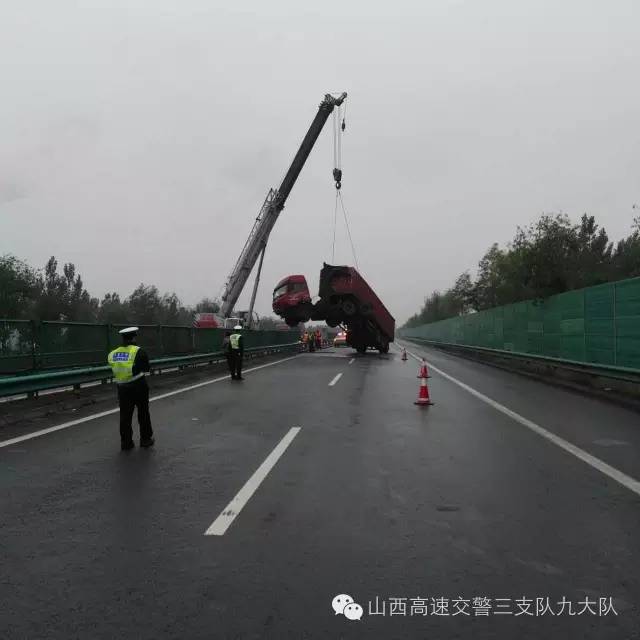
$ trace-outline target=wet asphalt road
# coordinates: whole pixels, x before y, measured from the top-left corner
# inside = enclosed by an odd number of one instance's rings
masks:
[[[357,357],[348,349],[300,356],[247,373],[245,383],[220,381],[158,400],[151,404],[157,448],[120,453],[116,416],[110,415],[0,449],[1,638],[385,638],[587,638],[622,639],[640,637],[640,495],[434,371],[429,382],[435,407],[415,408],[417,362],[402,362],[398,353]],[[637,413],[504,371],[411,345],[437,368],[631,478],[640,479],[640,433]],[[300,430],[222,536],[203,535],[269,455],[294,426]],[[333,596],[345,593],[364,608],[361,620],[349,620],[331,610]],[[616,613],[570,615],[563,597],[575,613],[612,603]],[[534,615],[548,600],[553,613]],[[49,427],[65,420],[48,416]]]

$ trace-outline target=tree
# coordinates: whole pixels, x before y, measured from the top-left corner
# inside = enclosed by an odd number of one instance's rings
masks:
[[[162,302],[158,290],[155,286],[148,286],[141,283],[127,299],[127,305],[129,312],[129,321],[139,324],[159,324],[162,314]]]
[[[218,300],[205,297],[193,307],[193,313],[218,313],[220,310],[220,304]]]
[[[161,304],[160,323],[170,325],[188,325],[192,324],[193,318],[193,311],[184,307],[175,292],[170,294],[164,294],[161,300]]]
[[[443,293],[435,292],[426,298],[422,310],[409,319],[407,327],[447,317],[530,299],[540,299],[569,290],[594,285],[613,280],[640,275],[640,219],[635,220],[631,235],[614,245],[609,240],[606,230],[597,224],[594,216],[583,215],[576,225],[564,214],[543,214],[537,221],[526,228],[518,228],[512,242],[503,250],[495,242],[480,260],[475,281],[466,272],[459,277],[453,287]]]
[[[611,274],[613,279],[617,279],[640,276],[640,218],[635,218],[634,220],[632,233],[626,238],[618,242],[615,248],[612,252],[612,265]]]
[[[497,243],[494,243],[480,261],[478,268],[478,274],[474,288],[474,298],[477,309],[483,309],[492,307],[500,304],[501,292],[501,288],[504,278],[504,253],[499,247]]]
[[[475,308],[476,301],[475,298],[475,288],[471,277],[468,271],[466,271],[457,278],[455,283],[450,291],[452,296],[456,301],[459,308],[458,311],[458,315],[462,315],[468,313]]]
[[[479,310],[529,299],[540,299],[564,291],[607,281],[610,277],[612,246],[604,229],[599,229],[593,217],[583,216],[579,225],[573,225],[567,216],[559,214],[554,216],[544,215],[534,224],[525,229],[518,228],[516,235],[506,250],[500,249],[497,244],[493,244],[479,263],[478,274],[474,287],[475,308]]]
[[[569,289],[572,276],[571,270],[577,262],[578,244],[575,229],[566,216],[559,215],[555,217],[543,216],[530,231],[531,238],[529,241],[527,261],[530,265],[531,273],[530,283],[537,297],[543,298]]]
[[[63,275],[58,274],[58,263],[55,256],[51,256],[45,267],[42,291],[36,304],[37,316],[40,320],[54,320],[96,322],[99,304],[97,299],[91,297],[84,287],[80,274],[76,274],[76,269],[74,263],[65,263],[63,267]]]
[[[260,318],[257,324],[257,329],[262,330],[271,330],[275,329],[282,324],[282,320],[278,318],[270,316],[266,316]]]
[[[34,319],[35,304],[40,294],[41,282],[36,271],[22,261],[11,255],[0,256],[0,319]],[[30,326],[18,323],[8,323],[0,322],[0,352],[6,355],[30,352],[33,337]]]
[[[469,312],[468,304],[462,296],[462,292],[466,291],[468,295],[471,295],[467,288],[470,282],[470,277],[466,274],[462,274],[457,281],[458,289],[455,287],[448,290],[443,293],[436,291],[431,294],[426,298],[423,306],[420,312],[409,319],[406,326],[418,326],[422,324],[428,323]]]
[[[64,263],[61,274],[56,256],[51,256],[42,270],[36,270],[12,255],[0,256],[0,318],[88,322],[98,322],[104,324],[170,324],[184,326],[192,326],[194,313],[218,313],[220,308],[219,300],[204,297],[193,307],[184,306],[176,293],[166,293],[161,296],[156,286],[141,284],[124,301],[117,292],[107,292],[101,300],[92,297],[85,288],[83,280],[74,263]]]
[[[124,324],[128,322],[129,314],[128,305],[124,302],[122,302],[118,293],[112,292],[105,295],[100,303],[97,317],[99,322],[105,324]]]
[[[43,283],[42,293],[37,302],[36,309],[37,318],[41,320],[61,320],[65,319],[65,301],[66,295],[65,280],[60,277],[57,272],[58,264],[55,257],[51,256],[45,265]]]
[[[36,271],[22,261],[11,255],[0,256],[0,318],[19,319],[26,319],[34,317],[36,303],[41,293],[42,282]]]
[[[612,274],[613,245],[609,240],[606,230],[596,224],[594,216],[588,216],[584,214],[579,225],[576,230],[578,249],[577,259],[570,280],[570,288],[579,288],[599,284],[609,281]]]

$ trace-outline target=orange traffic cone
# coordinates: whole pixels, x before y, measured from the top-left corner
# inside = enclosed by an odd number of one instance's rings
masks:
[[[419,393],[418,397],[414,404],[421,406],[426,406],[435,404],[431,400],[429,394],[426,377],[421,377]]]
[[[432,405],[433,403],[430,398],[427,383],[427,378],[429,377],[426,363],[424,359],[422,360],[420,371],[417,377],[420,379],[420,386],[418,398],[415,404],[418,405]]]
[[[423,357],[421,364],[421,365],[417,378],[427,378],[431,377],[428,373],[427,366],[425,361]]]
[[[407,353],[405,348],[403,348],[402,357],[402,361],[407,361]]]

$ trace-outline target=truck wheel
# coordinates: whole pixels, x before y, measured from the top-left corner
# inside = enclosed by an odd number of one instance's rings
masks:
[[[354,316],[357,312],[357,305],[353,300],[347,299],[343,301],[342,308],[344,314],[349,317]]]
[[[364,345],[358,345],[356,348],[357,352],[360,354],[365,354],[366,352],[366,346]]]
[[[389,345],[387,342],[379,347],[379,352],[385,354],[389,352]]]

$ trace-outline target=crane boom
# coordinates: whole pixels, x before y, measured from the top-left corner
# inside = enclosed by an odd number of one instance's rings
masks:
[[[343,93],[337,97],[326,94],[293,160],[278,189],[270,189],[241,253],[227,281],[222,297],[221,313],[224,318],[229,317],[261,253],[265,248],[270,233],[321,131],[334,108],[341,105],[348,95]]]

